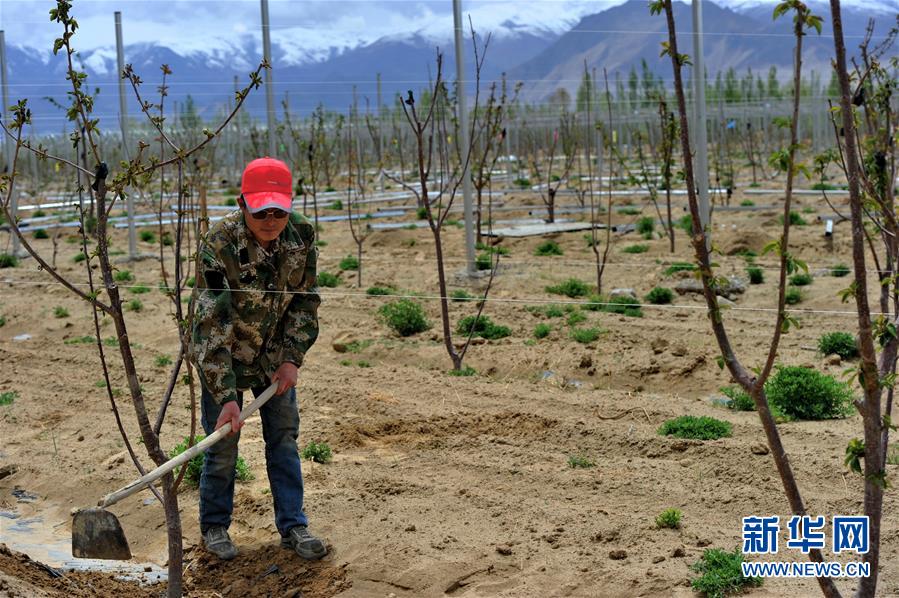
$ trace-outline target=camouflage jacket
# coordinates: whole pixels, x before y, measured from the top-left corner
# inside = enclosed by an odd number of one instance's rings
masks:
[[[301,365],[305,354],[317,339],[319,297],[316,283],[317,249],[314,244],[315,232],[313,225],[300,214],[292,214],[285,229],[266,252],[259,246],[245,225],[243,213],[236,210],[212,227],[200,247],[196,283],[192,358],[201,374],[204,385],[219,404],[237,399],[237,390],[269,385],[270,375],[285,361]]]

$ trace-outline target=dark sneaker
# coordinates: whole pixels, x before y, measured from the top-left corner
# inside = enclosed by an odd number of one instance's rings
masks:
[[[299,556],[306,560],[319,560],[327,554],[327,549],[321,540],[310,534],[306,526],[296,526],[290,529],[287,536],[282,536],[281,543],[281,547],[294,549]]]
[[[202,534],[203,542],[206,550],[222,560],[230,560],[236,557],[238,553],[237,549],[230,538],[226,528],[221,526],[208,529],[206,533]]]

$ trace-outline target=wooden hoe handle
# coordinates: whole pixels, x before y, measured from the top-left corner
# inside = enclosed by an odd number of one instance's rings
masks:
[[[137,480],[120,489],[105,496],[98,504],[100,508],[106,508],[135,493],[147,487],[155,481],[196,456],[204,452],[211,446],[226,436],[231,430],[231,423],[228,422],[203,440],[177,456],[166,462]],[[238,421],[243,422],[251,415],[260,408],[274,395],[277,388],[277,383],[272,383],[267,389],[241,411]]]

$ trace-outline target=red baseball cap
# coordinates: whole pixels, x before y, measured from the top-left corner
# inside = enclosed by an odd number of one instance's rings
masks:
[[[241,192],[248,210],[253,213],[272,208],[280,209],[288,212],[292,212],[292,175],[288,166],[282,161],[268,157],[264,157],[251,161],[246,167],[242,175]]]

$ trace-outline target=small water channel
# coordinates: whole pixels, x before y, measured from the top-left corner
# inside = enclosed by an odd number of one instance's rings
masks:
[[[60,571],[94,571],[114,574],[119,579],[137,581],[143,584],[154,584],[167,580],[167,571],[156,564],[92,559],[82,559],[74,558],[71,551],[71,540],[67,521],[49,521],[40,513],[24,516],[15,510],[0,510],[0,543],[5,543],[10,549],[26,554],[32,559]],[[22,496],[15,496],[20,502],[31,502],[27,493]]]

